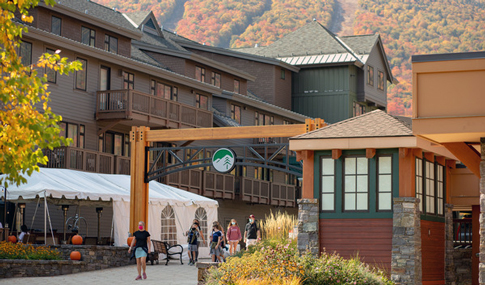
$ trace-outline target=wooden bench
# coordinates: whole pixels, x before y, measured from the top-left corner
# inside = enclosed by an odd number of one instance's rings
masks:
[[[150,261],[153,266],[155,259],[158,265],[159,261],[159,254],[165,254],[167,258],[163,259],[167,261],[165,265],[167,265],[171,256],[175,255],[179,255],[181,265],[182,264],[183,264],[182,258],[183,248],[182,246],[177,244],[177,245],[170,246],[167,242],[155,240],[152,239],[153,247],[153,252],[154,254],[150,256]],[[176,248],[180,248],[180,251],[174,251],[173,249]],[[170,251],[172,248],[172,252],[170,252]]]

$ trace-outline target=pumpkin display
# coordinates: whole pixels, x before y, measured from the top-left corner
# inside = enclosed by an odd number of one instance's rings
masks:
[[[16,236],[12,235],[11,235],[9,236],[8,237],[8,241],[12,243],[16,243],[17,241],[17,240]]]
[[[72,237],[72,244],[75,245],[81,245],[83,241],[83,239],[80,235],[76,235]]]
[[[70,254],[70,259],[73,260],[81,260],[81,253],[78,251],[72,251]]]
[[[132,242],[134,238],[135,237],[128,237],[127,242],[128,246],[131,246]]]

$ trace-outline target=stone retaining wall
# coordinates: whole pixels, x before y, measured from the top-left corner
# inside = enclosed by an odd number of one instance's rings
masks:
[[[472,285],[472,249],[470,248],[468,249],[454,249],[453,253],[454,273],[455,271],[456,284],[463,285]]]
[[[316,256],[319,256],[320,251],[319,234],[319,204],[318,199],[297,199],[298,207],[298,228],[297,247],[300,253],[301,254],[307,252],[307,251]]]
[[[62,260],[0,260],[0,278],[23,277],[48,276],[53,276],[104,269],[114,267],[125,266],[131,264],[135,264],[135,260],[130,260],[127,247],[72,245],[62,245],[58,246],[49,246],[53,249],[58,249],[62,254]],[[79,251],[81,254],[81,261],[70,261],[70,253],[73,251]]]

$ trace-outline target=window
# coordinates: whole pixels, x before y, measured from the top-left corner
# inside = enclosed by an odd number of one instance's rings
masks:
[[[384,73],[382,71],[378,71],[378,89],[380,90],[384,90],[385,81],[384,77]]]
[[[371,86],[374,86],[374,71],[373,67],[368,65],[367,68],[367,84]]]
[[[123,71],[123,89],[134,89],[134,74],[127,72]]]
[[[27,67],[31,66],[32,62],[32,44],[28,42],[21,42],[19,51],[19,55],[21,58],[21,63],[26,67]]]
[[[116,155],[122,155],[123,151],[123,147],[124,147],[123,141],[124,135],[122,134],[115,134],[114,137],[114,146],[113,150],[114,150],[113,154]]]
[[[436,212],[435,206],[436,202],[435,197],[435,178],[434,163],[427,161],[425,161],[425,182],[426,198],[425,196],[426,201],[425,206],[426,204],[426,213],[433,214],[437,213]]]
[[[208,97],[203,95],[197,94],[196,95],[196,107],[202,109],[208,110]]]
[[[234,120],[239,124],[241,124],[241,108],[240,106],[231,104],[231,118]]]
[[[105,35],[105,50],[113,53],[117,53],[118,49],[118,39],[115,37],[109,35]]]
[[[124,139],[124,156],[128,157],[129,155],[130,157],[130,144],[129,135],[127,134],[125,134]]]
[[[272,116],[256,112],[255,113],[255,126],[272,125],[274,125],[274,116]],[[276,142],[272,139],[274,138],[258,138],[257,141],[257,143],[266,143]]]
[[[62,22],[61,18],[60,18],[53,16],[52,15],[51,22],[51,31],[52,33],[60,36],[61,34],[61,28]]]
[[[344,160],[344,211],[363,211],[368,210],[368,159],[364,157],[346,157]]]
[[[87,72],[87,62],[85,59],[77,58],[78,61],[80,61],[82,65],[82,69],[77,71],[76,72],[76,89],[84,90],[85,91],[86,90]]]
[[[283,69],[281,69],[280,74],[280,78],[284,80],[286,76],[285,75],[285,70]]]
[[[172,90],[172,100],[174,101],[178,101],[178,89],[177,87],[173,87]]]
[[[211,74],[211,84],[218,87],[221,87],[221,75],[219,73],[213,72]]]
[[[201,230],[204,235],[206,242],[201,242],[201,246],[203,247],[207,247],[208,246],[207,241],[209,239],[208,230],[207,218],[207,214],[204,208],[200,207],[196,209],[195,216],[194,218],[198,220],[199,221],[199,225],[201,229]]]
[[[128,134],[109,132],[105,133],[100,135],[98,142],[98,149],[99,151],[108,153],[121,156],[121,155],[129,157],[129,136]]]
[[[56,83],[57,76],[57,72],[53,69],[46,67],[45,73],[47,74],[47,81],[52,83]],[[47,49],[46,52],[50,54],[54,54],[55,52],[55,51],[51,49]]]
[[[152,80],[150,90],[151,90],[151,94],[156,96],[160,98],[177,101],[178,93],[178,88],[167,85],[162,83],[155,80]]]
[[[234,93],[240,93],[240,84],[239,80],[234,80]]]
[[[196,66],[196,80],[203,82],[205,82],[205,68],[200,67]]]
[[[59,126],[61,130],[60,132],[60,136],[63,137],[72,139],[72,146],[77,147],[79,147],[79,140],[78,125],[73,123],[61,122]],[[84,132],[84,126],[82,125],[81,124],[82,128],[83,132]],[[83,134],[84,137],[84,133]]]
[[[81,42],[84,44],[94,47],[95,45],[95,39],[96,31],[92,29],[84,27],[82,27],[82,38]]]
[[[361,115],[365,113],[365,106],[355,102],[353,102],[353,115],[354,117],[357,116]]]
[[[392,156],[378,156],[378,173],[377,194],[378,192],[377,199],[378,199],[377,208],[378,211],[388,211],[392,210]]]
[[[110,90],[110,69],[109,67],[101,66],[100,73],[100,90],[102,91],[106,90]]]
[[[420,212],[423,212],[423,167],[423,163],[422,159],[416,158],[415,179],[416,187],[416,196],[419,200],[419,208]]]
[[[335,161],[331,158],[322,158],[321,161],[321,211],[335,211]]]
[[[80,125],[79,138],[79,147],[81,148],[85,148],[85,127],[84,125]]]
[[[444,215],[444,166],[436,164],[437,169],[436,182],[436,189],[437,187],[436,196],[436,204],[437,202],[436,209],[436,213],[439,215]]]
[[[177,235],[175,219],[175,215],[173,209],[170,205],[168,205],[162,210],[161,217],[161,240],[167,242],[172,245],[178,243],[177,240]]]

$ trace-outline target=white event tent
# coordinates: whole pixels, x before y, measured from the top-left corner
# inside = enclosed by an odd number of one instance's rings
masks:
[[[8,201],[21,201],[47,197],[53,199],[60,199],[92,201],[113,201],[113,221],[115,246],[126,245],[127,234],[129,230],[130,200],[130,175],[101,174],[62,169],[40,168],[40,172],[35,172],[27,179],[27,183],[17,186],[8,186]],[[205,210],[208,224],[217,220],[218,201],[157,182],[152,180],[149,184],[149,213],[148,230],[155,239],[160,239],[161,227],[161,212],[167,205],[171,206],[174,212],[177,235],[178,244],[186,244],[186,238],[183,234],[188,228],[195,216],[196,211],[200,206]]]

